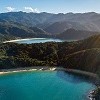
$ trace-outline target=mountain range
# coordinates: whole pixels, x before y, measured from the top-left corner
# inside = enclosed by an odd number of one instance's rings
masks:
[[[10,12],[6,13],[1,13],[0,16],[0,38],[2,37],[4,40],[6,37],[17,38],[15,37],[19,38],[40,37],[54,37],[58,38],[67,39],[72,36],[73,36],[72,40],[74,37],[75,36],[80,36],[74,39],[81,39],[80,37],[81,37],[85,38],[92,35],[96,34],[100,32],[100,14],[94,12],[82,13],[69,13],[65,14],[61,13],[56,14],[43,12],[41,13],[35,13],[17,12]],[[70,30],[71,32],[68,31]],[[74,33],[75,31],[75,35]]]

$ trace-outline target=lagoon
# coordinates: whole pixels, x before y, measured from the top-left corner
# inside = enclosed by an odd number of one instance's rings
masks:
[[[87,95],[91,90],[95,88],[95,84],[94,86],[91,82],[89,82],[81,77],[73,75],[74,74],[69,74],[63,71],[34,71],[32,72],[27,72],[13,73],[2,75],[0,77],[0,100],[88,100]]]

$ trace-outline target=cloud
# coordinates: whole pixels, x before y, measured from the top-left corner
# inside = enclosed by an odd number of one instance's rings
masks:
[[[12,12],[16,9],[15,8],[11,7],[6,7],[7,12]]]
[[[7,12],[20,11],[26,12],[28,13],[32,12],[37,13],[41,12],[36,8],[34,10],[33,8],[28,6],[26,8],[25,6],[23,10],[18,10],[10,6],[7,7],[5,7]]]
[[[29,13],[30,12],[39,13],[39,11],[36,7],[34,10],[32,7],[24,7],[25,12]]]

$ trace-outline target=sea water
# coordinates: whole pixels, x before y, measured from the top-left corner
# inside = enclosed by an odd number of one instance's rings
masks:
[[[74,76],[76,75],[69,74],[63,71],[34,71],[32,72],[24,72],[16,73],[1,75],[0,78],[0,100],[86,100],[88,99],[87,96],[89,92],[90,91],[96,87],[91,83],[86,80],[82,79],[82,77]]]

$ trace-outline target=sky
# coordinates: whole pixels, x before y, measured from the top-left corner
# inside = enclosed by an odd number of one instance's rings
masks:
[[[34,12],[38,13],[42,12],[55,13],[67,13],[71,12],[76,13],[94,12],[100,13],[100,0],[0,0],[0,13],[10,12],[14,12],[21,11],[29,13],[30,12]]]

